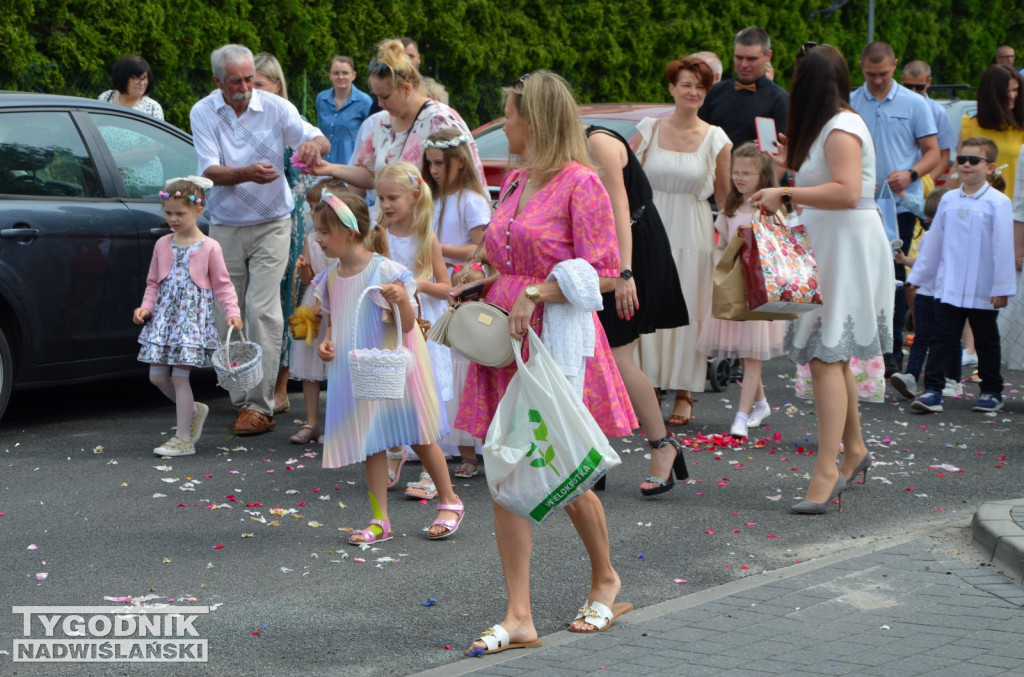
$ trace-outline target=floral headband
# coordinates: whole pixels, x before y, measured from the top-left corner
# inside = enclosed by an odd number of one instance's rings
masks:
[[[469,144],[472,139],[468,136],[464,134],[451,139],[434,141],[428,140],[424,141],[422,145],[424,149],[441,149],[443,150],[453,148],[463,144]]]
[[[332,209],[343,225],[358,233],[360,233],[357,219],[349,206],[339,197],[331,193],[326,188],[322,190],[322,201],[332,208]]]
[[[180,181],[185,181],[191,183],[203,191],[207,190],[213,187],[214,183],[209,178],[192,175],[184,177],[178,177],[170,179],[165,183],[165,190],[158,191],[159,196],[163,199],[168,199],[172,197],[186,197],[190,201],[201,206],[206,204],[206,200],[203,196],[185,195],[180,191],[176,191],[172,194],[166,190],[171,185]]]

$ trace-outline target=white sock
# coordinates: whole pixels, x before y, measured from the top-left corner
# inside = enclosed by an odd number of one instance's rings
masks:
[[[770,407],[766,399],[756,402],[752,405],[754,409],[768,410]]]
[[[735,415],[735,422],[741,422],[745,424],[747,423],[749,416],[741,412],[740,412]]]

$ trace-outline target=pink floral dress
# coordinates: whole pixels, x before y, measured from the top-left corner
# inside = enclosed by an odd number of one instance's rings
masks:
[[[502,189],[502,196],[514,182],[520,181],[497,208],[484,236],[488,259],[500,275],[487,294],[487,301],[509,311],[527,286],[544,282],[556,264],[566,259],[581,258],[591,263],[599,276],[618,277],[618,246],[610,200],[596,173],[577,163],[569,165],[544,186],[516,213],[519,198],[526,185],[526,171],[513,171],[506,176]],[[597,314],[593,312],[596,340],[595,356],[587,359],[584,394],[584,402],[604,433],[611,437],[621,437],[630,433],[638,424]],[[475,363],[470,365],[460,406],[454,426],[478,438],[484,438],[497,406],[517,368],[515,364],[502,368],[484,367]],[[542,337],[543,304],[537,304],[532,321],[533,329]],[[524,348],[524,358],[528,352],[528,341]]]
[[[422,162],[424,152],[423,143],[434,132],[446,128],[456,128],[463,134],[472,139],[472,135],[462,118],[455,110],[444,104],[433,100],[428,100],[420,110],[411,128],[405,132],[398,132],[393,128],[390,114],[385,112],[376,119],[372,129],[363,142],[356,150],[355,165],[364,167],[375,175],[389,163],[397,161],[408,161],[419,167]],[[469,142],[475,166],[483,184],[486,186],[486,180],[475,141]]]

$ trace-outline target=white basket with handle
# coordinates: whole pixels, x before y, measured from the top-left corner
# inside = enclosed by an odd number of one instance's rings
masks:
[[[218,384],[225,389],[235,391],[244,391],[254,387],[262,382],[263,378],[262,353],[261,347],[256,343],[245,340],[244,334],[240,333],[242,340],[232,344],[231,339],[233,328],[229,325],[225,342],[218,348],[214,352],[211,359],[218,378]]]
[[[397,333],[397,348],[393,350],[374,348],[361,348],[357,347],[359,311],[366,296],[372,289],[380,290],[379,286],[370,286],[362,292],[356,305],[352,325],[352,348],[347,355],[354,398],[365,400],[400,399],[405,395],[406,374],[409,360],[409,351],[403,346],[403,334],[400,313],[397,305],[391,305]]]

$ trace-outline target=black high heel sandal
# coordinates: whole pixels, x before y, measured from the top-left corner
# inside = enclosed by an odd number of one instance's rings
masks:
[[[667,480],[653,476],[648,477],[646,482],[657,485],[651,488],[640,488],[642,495],[651,496],[667,492],[673,488],[676,480],[684,481],[690,478],[683,453],[684,448],[672,435],[666,435],[665,437],[654,442],[648,442],[649,446],[654,450],[670,445],[676,449],[676,455]]]

